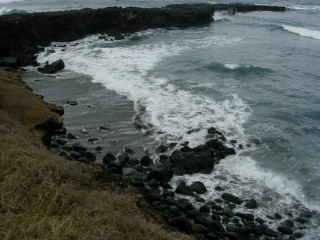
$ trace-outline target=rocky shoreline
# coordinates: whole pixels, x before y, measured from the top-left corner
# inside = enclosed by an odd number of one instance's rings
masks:
[[[166,28],[200,26],[211,23],[215,11],[228,11],[232,14],[239,12],[266,11],[272,11],[281,12],[286,10],[286,7],[274,6],[239,4],[182,4],[178,5],[171,5],[161,8],[142,8],[130,7],[124,8],[116,7],[112,7],[101,9],[87,9],[66,11],[35,13],[21,13],[5,16],[0,16],[0,31],[2,34],[0,40],[0,66],[18,66],[37,65],[35,54],[42,50],[46,46],[53,42],[63,42],[72,41],[86,36],[92,34],[105,33],[118,38],[122,38],[124,34],[140,31],[152,28]],[[85,18],[85,25],[83,21]]]
[[[279,214],[270,217],[270,221],[274,221],[278,225],[275,229],[266,224],[265,220],[245,211],[233,211],[237,206],[241,206],[245,209],[255,209],[260,207],[255,199],[243,199],[217,186],[216,191],[222,192],[221,198],[207,202],[200,196],[208,191],[202,182],[198,181],[188,184],[182,180],[175,189],[169,184],[173,176],[198,173],[210,173],[221,160],[236,153],[234,147],[237,142],[228,142],[221,132],[213,127],[208,129],[208,141],[204,144],[194,148],[189,147],[187,142],[181,145],[176,144],[160,145],[157,149],[157,159],[153,159],[150,155],[146,154],[140,158],[135,157],[134,150],[125,147],[122,152],[117,155],[109,152],[103,156],[102,163],[106,173],[120,177],[141,191],[144,197],[163,219],[167,221],[169,225],[198,239],[287,239],[300,239],[303,235],[302,231],[312,216],[312,212],[306,210],[298,216],[290,215],[284,217]],[[34,54],[39,51],[38,45],[46,46],[52,41],[72,41],[88,34],[105,33],[115,36],[148,28],[163,27],[185,27],[206,24],[212,21],[212,15],[215,10],[231,10],[237,12],[260,11],[285,11],[280,7],[241,5],[202,5],[173,5],[162,9],[112,8],[100,10],[82,10],[78,11],[16,15],[0,18],[0,30],[9,27],[13,29],[8,32],[6,41],[2,39],[7,46],[3,49],[1,57],[8,58],[14,58],[13,63],[18,66],[29,64],[36,64]],[[96,154],[80,144],[72,142],[76,137],[64,127],[61,118],[50,117],[35,127],[45,133],[42,137],[43,143],[63,157],[69,160],[95,165],[97,158]],[[93,16],[91,24],[83,28],[77,27],[67,35],[68,27],[62,29],[61,24],[66,21],[75,24],[80,24],[79,18],[89,15]],[[45,19],[37,31],[37,24],[31,36],[27,32],[22,36],[18,29],[25,28],[24,24]],[[58,62],[51,65],[47,65],[38,70],[46,73],[54,73],[64,68],[64,64]],[[51,24],[55,37],[40,30],[47,28],[46,22]],[[108,26],[100,19],[105,19],[105,15],[116,14]],[[55,107],[54,112],[62,117],[64,113],[63,107]],[[189,197],[196,199],[196,206],[191,202]],[[140,207],[144,209],[144,202],[139,202]],[[8,39],[17,39],[15,43],[8,41]]]
[[[174,189],[169,183],[174,176],[197,173],[209,173],[214,170],[214,165],[224,158],[235,153],[234,149],[229,147],[223,135],[214,128],[208,129],[210,139],[205,144],[194,148],[188,147],[187,143],[180,146],[176,144],[160,145],[157,149],[158,159],[154,159],[148,155],[137,158],[133,150],[126,147],[117,156],[109,152],[103,157],[103,163],[106,173],[121,177],[130,184],[139,189],[143,193],[145,198],[161,217],[167,221],[169,225],[181,231],[194,236],[199,239],[298,239],[303,236],[302,230],[308,223],[313,213],[307,210],[296,216],[291,214],[284,216],[279,214],[269,216],[269,220],[278,226],[273,230],[265,220],[245,210],[259,209],[259,203],[254,199],[242,199],[221,187],[217,186],[215,190],[221,192],[221,198],[206,202],[201,196],[207,192],[205,185],[198,180],[189,184],[181,180]],[[96,156],[94,152],[90,152],[87,148],[79,144],[69,143],[75,136],[67,131],[62,125],[47,123],[45,125],[48,134],[44,137],[44,141],[47,146],[67,159],[91,164],[95,162]],[[235,210],[241,206],[245,211]]]

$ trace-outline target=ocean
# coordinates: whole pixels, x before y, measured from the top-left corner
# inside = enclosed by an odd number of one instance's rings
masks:
[[[253,197],[265,204],[256,212],[263,217],[277,213],[285,213],[309,209],[319,215],[313,219],[305,233],[304,239],[319,239],[320,233],[320,83],[320,4],[318,0],[245,0],[236,2],[283,5],[290,9],[286,13],[262,12],[232,15],[220,13],[214,16],[215,22],[208,26],[173,30],[157,29],[136,33],[123,40],[108,42],[96,36],[90,36],[61,48],[58,43],[52,47],[56,52],[48,55],[46,51],[40,54],[38,60],[42,62],[55,60],[60,58],[65,61],[67,70],[89,75],[93,82],[100,83],[106,88],[126,97],[134,103],[134,110],[142,116],[144,122],[152,127],[154,140],[160,142],[183,142],[188,141],[191,146],[197,146],[205,141],[207,128],[214,126],[224,133],[229,140],[236,140],[237,155],[221,161],[211,175],[198,174],[190,176],[175,177],[172,182],[173,185],[182,178],[192,181],[196,179],[203,181],[210,191],[204,196],[208,199],[215,199],[219,194],[214,189],[218,184],[245,198]],[[156,7],[174,3],[193,3],[198,1],[178,1],[124,0],[110,1],[94,0],[90,1],[78,0],[67,1],[55,0],[22,0],[18,1],[0,0],[0,14],[8,14],[24,11],[28,12],[73,9],[88,7],[95,8],[110,6],[125,6]],[[221,1],[215,0],[210,3],[223,3],[234,2],[227,0]]]

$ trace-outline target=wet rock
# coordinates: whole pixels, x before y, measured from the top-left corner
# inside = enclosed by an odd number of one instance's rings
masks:
[[[66,104],[71,105],[69,106],[74,106],[78,105],[78,102],[74,100],[67,100]]]
[[[223,134],[216,129],[217,128],[212,127],[208,129],[208,132],[209,138],[218,139],[216,140],[226,141],[226,139]]]
[[[100,140],[97,138],[90,138],[89,137],[88,142],[93,143],[97,142]]]
[[[156,152],[159,153],[165,153],[168,149],[168,147],[164,145],[161,145],[157,147]]]
[[[205,186],[202,182],[196,181],[198,182],[194,182],[190,185],[190,189],[193,193],[194,192],[198,194],[203,194],[207,192],[207,190]]]
[[[246,201],[245,206],[246,208],[251,209],[256,209],[258,206],[258,204],[256,200],[255,199],[251,199],[251,200]]]
[[[295,232],[293,235],[294,238],[298,239],[303,237],[305,235],[301,232]]]
[[[173,176],[173,171],[169,168],[165,166],[154,166],[150,168],[150,171],[148,175],[148,179],[155,179],[161,183],[161,184],[168,183],[171,179]]]
[[[200,224],[192,224],[191,231],[194,233],[206,233],[208,232],[208,228],[207,228],[204,226]]]
[[[224,191],[224,188],[220,186],[216,186],[215,189],[217,191]]]
[[[109,128],[104,126],[100,126],[99,129],[101,131],[108,131],[111,129]]]
[[[254,221],[254,215],[249,213],[236,212],[235,215],[241,218],[242,219],[244,219],[248,221]]]
[[[210,213],[210,207],[206,205],[205,205],[201,207],[200,207],[199,211],[203,213]]]
[[[239,205],[240,203],[241,205],[243,201],[238,197],[232,194],[228,193],[223,193],[221,196],[223,200]]]
[[[293,231],[289,226],[283,225],[279,226],[278,226],[277,230],[282,233],[288,235],[292,235],[293,233]]]
[[[176,206],[182,210],[186,211],[191,210],[195,209],[194,208],[192,204],[186,199],[178,199],[175,204],[176,204]]]
[[[192,197],[193,193],[193,192],[191,188],[187,186],[185,182],[184,181],[180,183],[179,183],[176,189],[176,193],[186,195],[191,195]]]
[[[71,133],[68,133],[66,137],[71,140],[77,139],[76,138],[76,136]]]
[[[145,196],[147,200],[152,201],[160,201],[162,197],[160,191],[157,189],[151,189],[145,193]]]
[[[53,74],[58,72],[64,69],[65,65],[63,61],[63,60],[59,59],[61,60],[58,60],[50,64],[46,63],[46,65],[42,67],[39,67],[38,70],[39,72],[47,74]]]
[[[116,161],[116,157],[111,153],[110,152],[106,154],[103,158],[103,163],[106,165],[110,165],[110,164],[115,162]]]
[[[84,147],[78,143],[74,143],[72,146],[73,151],[80,152],[78,153],[83,153],[87,151],[86,147]]]
[[[61,138],[57,138],[59,139],[56,139],[56,143],[60,145],[63,145],[67,144],[67,140]]]
[[[36,126],[37,129],[45,130],[47,132],[51,134],[54,134],[63,127],[63,123],[57,118],[53,117],[51,117],[47,119],[42,123]]]
[[[130,155],[131,155],[135,154],[134,150],[128,147],[124,147],[124,152]]]
[[[140,164],[143,166],[150,166],[152,163],[152,159],[148,156],[146,155],[142,157],[140,161]]]
[[[94,149],[98,152],[100,152],[104,149],[100,146],[98,146]]]
[[[176,217],[169,219],[169,223],[173,226],[177,228],[182,231],[187,232],[191,232],[192,230],[192,222],[187,218],[183,216],[178,216],[180,217]]]
[[[96,155],[94,153],[90,152],[86,152],[82,155],[86,160],[86,161],[90,162],[94,162],[96,159]]]
[[[125,166],[130,160],[130,156],[125,152],[120,153],[117,157],[117,161],[121,167]]]
[[[195,148],[190,148],[186,146],[179,150],[174,151],[170,157],[170,161],[172,165],[175,174],[180,175],[186,174],[201,173],[210,173],[213,169],[214,165],[221,159],[236,152],[234,150],[227,147],[220,141],[212,139],[207,142],[206,144],[199,146]]]
[[[283,218],[281,214],[277,213],[276,212],[273,216],[272,218],[271,216],[271,219],[275,219],[279,220]]]

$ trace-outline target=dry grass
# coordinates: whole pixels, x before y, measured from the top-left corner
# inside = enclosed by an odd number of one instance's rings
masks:
[[[192,238],[181,234],[171,232],[159,223],[148,217],[135,205],[139,196],[132,188],[119,191],[111,190],[112,181],[103,184],[97,180],[97,174],[105,174],[100,167],[84,165],[59,158],[45,149],[34,135],[22,123],[15,120],[4,109],[0,109],[0,240],[27,240],[31,239],[52,240],[62,240],[67,239],[92,240],[148,240],[152,239],[159,240],[172,239],[179,240]]]

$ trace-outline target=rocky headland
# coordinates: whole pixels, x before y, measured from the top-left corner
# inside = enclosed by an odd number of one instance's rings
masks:
[[[229,11],[233,14],[240,12],[263,11],[285,11],[285,7],[257,5],[237,4],[196,4],[182,5],[171,5],[161,8],[142,8],[130,7],[124,8],[116,7],[112,7],[101,9],[86,9],[67,11],[16,14],[5,16],[0,16],[0,30],[1,34],[0,43],[0,65],[19,66],[32,65],[36,64],[35,54],[52,42],[63,42],[72,41],[86,36],[92,34],[105,33],[118,38],[122,38],[124,34],[140,31],[152,28],[166,28],[200,26],[212,22],[215,11]]]

